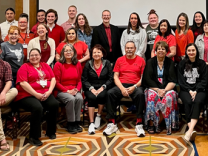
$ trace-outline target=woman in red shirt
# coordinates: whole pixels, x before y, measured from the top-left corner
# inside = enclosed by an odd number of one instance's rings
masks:
[[[157,54],[155,54],[155,49],[157,42],[161,41],[165,41],[168,45],[169,49],[166,55],[166,56],[170,58],[174,61],[174,57],[176,53],[176,42],[175,38],[172,34],[171,31],[171,27],[168,21],[169,20],[164,19],[160,21],[158,28],[158,34],[155,39],[153,48],[151,54],[152,58],[153,57]]]
[[[66,31],[66,32],[64,41],[61,43],[59,45],[56,49],[56,61],[59,61],[60,57],[61,50],[63,49],[64,45],[68,43],[68,44],[72,44],[76,50],[77,52],[77,58],[78,60],[81,64],[84,69],[85,62],[90,59],[89,54],[89,50],[87,44],[85,42],[78,40],[78,37],[77,32],[75,28],[71,28]]]
[[[67,127],[68,132],[72,134],[76,134],[78,132],[82,132],[82,128],[79,126],[80,118],[81,107],[83,103],[83,99],[81,94],[80,91],[82,87],[81,78],[82,72],[82,68],[80,63],[77,58],[77,53],[74,47],[70,44],[65,44],[61,52],[61,56],[59,62],[56,63],[54,67],[54,72],[56,79],[57,82],[56,87],[56,91],[55,93],[60,101],[61,101],[65,104],[67,119],[68,122]]]
[[[194,43],[194,37],[193,33],[191,29],[189,29],[189,22],[187,14],[183,13],[179,14],[179,15],[177,19],[175,35],[176,41],[176,52],[177,52],[175,57],[175,61],[178,62],[180,62],[185,56],[186,46],[190,43]]]
[[[41,146],[42,142],[38,139],[41,137],[41,120],[43,113],[43,109],[48,111],[46,122],[47,122],[47,126],[46,135],[51,139],[56,139],[56,119],[58,111],[59,104],[57,100],[51,94],[55,86],[56,82],[53,72],[49,65],[43,62],[40,62],[41,58],[41,54],[39,50],[34,48],[30,51],[29,56],[29,62],[22,65],[18,71],[17,76],[16,87],[18,90],[18,94],[15,100],[17,103],[18,107],[25,109],[27,111],[31,112],[30,127],[30,136],[29,140],[30,144],[37,146]]]

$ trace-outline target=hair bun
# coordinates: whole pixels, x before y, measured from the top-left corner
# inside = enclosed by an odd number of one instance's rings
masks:
[[[156,11],[153,9],[151,9],[147,15],[154,14],[156,14]]]

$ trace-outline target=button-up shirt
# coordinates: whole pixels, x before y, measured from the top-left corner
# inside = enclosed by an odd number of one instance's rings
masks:
[[[105,29],[108,40],[110,49],[110,52],[112,52],[112,46],[111,33],[110,24],[107,28],[105,25],[104,23],[104,25]]]
[[[83,32],[82,32],[80,28],[77,32],[78,35],[78,39],[84,42],[88,45],[88,49],[91,49],[91,45],[92,35],[93,32],[91,32],[91,34],[89,36]]]
[[[62,24],[61,23],[61,28],[62,26],[65,32],[70,28],[73,27],[75,27],[75,24],[74,23],[70,23],[67,21],[65,22]]]
[[[6,62],[1,59],[0,60],[0,94],[4,88],[7,81],[12,81],[12,74],[11,65],[10,67],[9,63]]]
[[[6,20],[6,21],[0,24],[1,33],[2,37],[2,39],[3,41],[6,36],[7,36],[8,32],[9,29],[11,25],[16,26],[18,26],[18,21],[14,20],[11,22],[10,22]]]

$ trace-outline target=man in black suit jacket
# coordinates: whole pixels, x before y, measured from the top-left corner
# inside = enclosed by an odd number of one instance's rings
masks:
[[[100,25],[94,28],[93,31],[92,39],[91,48],[96,44],[99,44],[103,46],[107,53],[107,55],[106,59],[108,59],[111,63],[115,63],[118,57],[122,56],[120,45],[120,33],[118,27],[110,24],[111,14],[109,10],[104,10],[102,13],[102,15],[103,23]]]

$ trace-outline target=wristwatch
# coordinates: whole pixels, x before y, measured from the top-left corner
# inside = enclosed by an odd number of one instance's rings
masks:
[[[135,85],[134,86],[137,90],[138,87]]]

